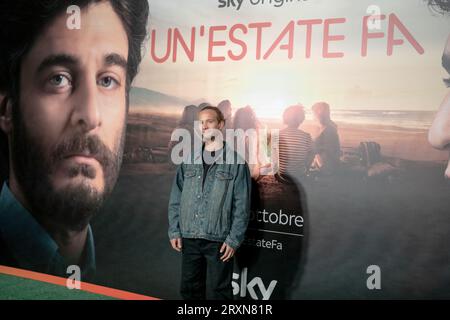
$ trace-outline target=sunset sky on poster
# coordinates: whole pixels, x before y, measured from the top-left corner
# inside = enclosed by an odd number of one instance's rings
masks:
[[[223,47],[214,47],[215,56],[225,55],[228,49],[239,51],[229,40],[228,31],[235,24],[247,25],[258,22],[271,22],[272,26],[263,30],[261,45],[263,54],[268,49],[290,21],[314,19],[345,18],[345,22],[330,25],[330,35],[345,35],[345,40],[330,42],[329,52],[344,52],[344,58],[326,58],[322,56],[324,30],[324,23],[312,26],[311,57],[305,58],[306,27],[295,25],[294,55],[290,60],[286,50],[275,49],[267,60],[255,58],[256,31],[250,29],[246,34],[236,33],[248,46],[247,55],[239,61],[226,60],[221,62],[208,62],[208,35],[201,37],[197,35],[194,61],[190,61],[179,47],[177,61],[172,62],[172,55],[165,63],[156,63],[152,58],[148,47],[136,85],[195,102],[208,101],[215,104],[224,99],[230,99],[235,107],[251,105],[260,117],[278,117],[286,106],[300,102],[309,108],[315,101],[327,101],[336,109],[428,110],[435,111],[447,91],[442,81],[447,76],[441,65],[441,58],[445,42],[450,31],[450,20],[430,11],[423,0],[375,1],[364,0],[354,1],[312,0],[288,2],[278,8],[267,2],[255,6],[244,0],[241,8],[218,8],[219,2],[215,0],[193,0],[180,11],[182,0],[150,2],[151,22],[149,29],[156,32],[156,54],[161,57],[166,50],[167,32],[168,28],[178,28],[185,40],[190,40],[191,27],[227,26],[227,31],[214,33],[214,41],[226,40],[227,44]],[[424,50],[423,54],[418,53],[399,30],[395,29],[395,39],[404,39],[403,45],[394,46],[392,56],[387,55],[388,19],[381,21],[381,28],[373,32],[384,32],[384,39],[368,39],[367,56],[361,56],[363,19],[370,5],[377,5],[384,15],[395,14]]]

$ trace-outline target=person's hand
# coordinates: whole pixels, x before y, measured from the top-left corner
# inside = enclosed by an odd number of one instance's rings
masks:
[[[181,238],[177,238],[175,239],[171,239],[170,242],[172,246],[173,249],[179,252],[181,252],[182,245],[182,241]]]
[[[220,259],[224,262],[226,262],[234,256],[235,250],[231,247],[225,243],[224,242],[220,250],[220,253],[224,253],[221,257]]]

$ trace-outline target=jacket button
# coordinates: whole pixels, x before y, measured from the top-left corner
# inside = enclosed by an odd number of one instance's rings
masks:
[[[198,176],[198,179],[201,179],[201,176]]]
[[[197,198],[201,198],[200,194],[199,196],[198,194]]]

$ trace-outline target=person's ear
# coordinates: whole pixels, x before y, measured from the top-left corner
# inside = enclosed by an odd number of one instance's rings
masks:
[[[9,134],[11,131],[13,126],[12,121],[12,103],[10,98],[4,96],[0,96],[0,128],[5,134]]]
[[[225,125],[225,121],[223,120],[219,122],[218,128],[219,130],[223,129],[223,128]]]

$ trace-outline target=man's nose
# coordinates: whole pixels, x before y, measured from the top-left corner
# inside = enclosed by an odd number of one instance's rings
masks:
[[[442,149],[450,147],[450,92],[445,98],[439,110],[436,115],[428,134],[428,140],[432,146],[438,149]]]
[[[74,104],[74,109],[72,117],[72,125],[76,127],[80,127],[83,132],[89,132],[97,128],[101,125],[101,116],[100,112],[98,95],[97,90],[98,90],[96,81],[85,81],[85,83],[79,85],[76,95]]]

